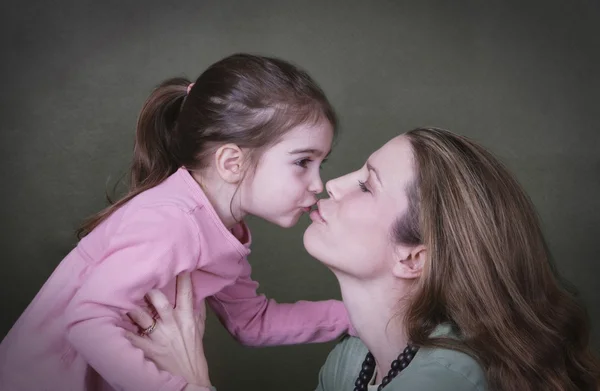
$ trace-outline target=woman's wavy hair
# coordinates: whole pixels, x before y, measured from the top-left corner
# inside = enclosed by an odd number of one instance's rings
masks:
[[[490,389],[501,391],[536,391],[599,390],[600,365],[590,346],[590,325],[586,312],[561,280],[552,262],[534,206],[519,183],[491,153],[473,141],[445,130],[434,128],[418,128],[404,134],[412,146],[415,171],[415,179],[407,190],[410,208],[399,218],[393,229],[396,242],[410,245],[424,244],[428,252],[428,259],[405,317],[409,339],[416,345],[454,349],[465,352],[478,360],[484,369]],[[434,328],[441,323],[452,324],[461,335],[460,339],[429,337]]]

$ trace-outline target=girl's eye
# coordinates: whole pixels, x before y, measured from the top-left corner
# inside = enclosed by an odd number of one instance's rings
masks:
[[[366,192],[370,193],[370,191],[367,187],[365,182],[359,180],[358,183],[359,183],[359,187],[362,192]]]
[[[302,159],[295,162],[295,164],[303,168],[307,168],[308,163],[309,163],[313,160],[306,158],[304,159]]]

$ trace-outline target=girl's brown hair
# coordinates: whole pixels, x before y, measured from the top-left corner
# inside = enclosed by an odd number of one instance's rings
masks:
[[[194,171],[209,166],[210,157],[221,144],[233,143],[249,151],[249,160],[255,163],[265,149],[274,144],[286,133],[298,125],[328,121],[336,132],[337,120],[334,110],[322,90],[306,72],[288,62],[275,58],[246,54],[234,54],[212,65],[198,77],[188,94],[187,89],[191,82],[184,78],[173,78],[165,81],[154,90],[144,104],[138,119],[129,189],[125,196],[86,221],[78,231],[78,238],[85,236],[115,211],[138,194],[161,183],[182,166]]]
[[[491,390],[514,391],[534,391],[599,390],[600,366],[590,347],[590,326],[585,310],[564,287],[552,263],[533,204],[517,181],[493,155],[473,141],[445,130],[433,128],[418,128],[405,134],[412,145],[416,177],[408,190],[410,209],[398,221],[393,231],[398,243],[410,244],[423,243],[428,251],[428,261],[406,314],[408,338],[417,345],[455,349],[471,355],[481,363]],[[440,323],[449,323],[458,330],[461,339],[431,338],[430,334]]]

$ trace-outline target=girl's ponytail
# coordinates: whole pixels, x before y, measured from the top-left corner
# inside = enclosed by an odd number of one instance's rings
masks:
[[[146,189],[156,186],[177,170],[180,165],[177,158],[173,155],[172,147],[176,121],[186,96],[187,87],[191,82],[182,78],[174,78],[164,82],[157,87],[146,101],[138,118],[131,174],[130,191],[134,192],[141,188]]]
[[[82,238],[90,232],[121,206],[141,192],[156,186],[165,180],[179,168],[180,162],[173,152],[173,148],[177,118],[187,94],[187,89],[191,82],[183,78],[173,78],[163,82],[154,90],[146,101],[140,113],[137,124],[133,159],[130,174],[130,184],[128,193],[121,199],[88,219],[77,231],[78,238]]]

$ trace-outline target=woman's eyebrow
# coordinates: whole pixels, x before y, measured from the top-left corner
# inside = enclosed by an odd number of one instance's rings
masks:
[[[374,173],[374,175],[381,185],[383,186],[383,183],[382,183],[379,175],[377,170],[368,162],[366,164],[367,169],[372,172]]]

